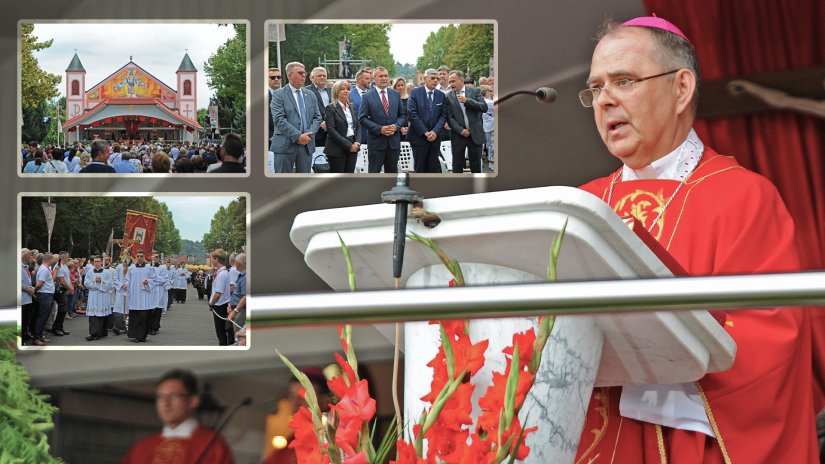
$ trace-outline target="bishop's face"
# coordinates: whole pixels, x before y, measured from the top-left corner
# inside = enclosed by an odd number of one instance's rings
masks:
[[[593,108],[596,125],[603,141],[611,153],[632,169],[639,169],[666,155],[681,143],[677,119],[680,109],[677,103],[678,87],[671,75],[634,83],[629,90],[617,90],[615,84],[600,92],[593,102]],[[641,27],[627,27],[608,35],[601,40],[594,51],[588,82],[588,86],[601,86],[622,79],[636,79],[670,71],[655,59],[660,53],[656,47],[652,33]]]

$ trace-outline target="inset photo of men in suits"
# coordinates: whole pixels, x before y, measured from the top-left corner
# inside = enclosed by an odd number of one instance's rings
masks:
[[[388,70],[384,67],[379,66],[374,69],[375,88],[363,95],[360,109],[359,120],[363,129],[368,131],[367,139],[368,155],[368,173],[380,173],[382,168],[384,173],[396,173],[398,169],[398,159],[400,151],[400,129],[406,118],[404,108],[401,104],[400,93],[389,88],[390,80]]]
[[[432,68],[426,70],[424,74],[424,86],[413,88],[410,93],[407,110],[410,125],[407,139],[410,143],[413,154],[415,173],[438,173],[442,172],[439,159],[440,151],[440,143],[439,132],[444,126],[447,116],[445,101],[446,97],[444,93],[436,89],[438,82],[438,71]]]
[[[306,73],[304,65],[299,62],[290,62],[285,68],[288,84],[274,92],[270,106],[274,127],[270,149],[274,155],[274,168],[276,173],[310,173],[312,162],[312,155],[315,150],[315,135],[323,121],[317,99],[312,92],[304,87]]]
[[[464,167],[465,149],[469,160],[469,165],[471,173],[481,173],[481,158],[482,146],[485,142],[485,135],[482,123],[482,114],[488,110],[488,106],[478,88],[468,87],[464,84],[465,74],[460,71],[451,71],[448,76],[448,82],[452,91],[446,95],[447,109],[447,118],[451,132],[450,137],[453,161],[453,173],[462,173]]]

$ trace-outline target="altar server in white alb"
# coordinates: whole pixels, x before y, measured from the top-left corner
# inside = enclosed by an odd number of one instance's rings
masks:
[[[128,283],[124,274],[124,263],[119,263],[112,274],[113,297],[113,332],[116,336],[127,330],[126,322],[128,311],[126,302],[128,291]],[[128,268],[129,262],[127,261],[125,273],[128,273]]]
[[[190,274],[183,264],[179,264],[176,273],[175,287],[176,291],[176,301],[182,303],[186,303],[187,281]]]
[[[165,311],[168,298],[167,286],[169,283],[169,275],[165,267],[161,265],[160,257],[158,253],[153,253],[152,258],[152,266],[154,269],[154,278],[151,284],[152,292],[152,308],[149,326],[149,335],[157,335],[160,329],[160,323],[162,315]]]
[[[153,307],[151,285],[154,278],[154,268],[146,263],[144,250],[136,250],[136,262],[130,266],[126,277],[127,289],[127,306],[129,314],[128,336],[135,343],[145,342],[149,332],[149,318]]]
[[[93,260],[93,270],[85,275],[84,285],[89,291],[86,310],[89,321],[89,334],[86,338],[87,342],[97,340],[108,335],[107,324],[107,319],[111,317],[112,313],[110,305],[110,291],[112,288],[112,282],[108,272],[104,272],[102,265],[100,256],[95,256]]]
[[[107,318],[106,323],[107,334],[109,330],[114,330],[115,326],[114,321],[114,311],[113,313],[116,292],[117,290],[114,276],[115,270],[111,262],[111,258],[107,253],[102,253],[102,266],[103,272],[111,283],[108,294],[109,301],[110,317]]]

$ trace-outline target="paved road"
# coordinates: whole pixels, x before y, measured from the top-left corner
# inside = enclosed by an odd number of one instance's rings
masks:
[[[123,332],[117,337],[110,331],[109,336],[95,341],[88,342],[84,338],[89,334],[88,320],[84,315],[64,322],[64,328],[71,335],[61,337],[47,334],[49,341],[46,346],[127,346],[131,347],[154,346],[218,346],[212,316],[208,309],[206,299],[199,301],[196,290],[190,285],[187,291],[186,304],[173,303],[172,309],[162,316],[161,323],[161,329],[158,335],[147,337],[147,343],[133,344]]]

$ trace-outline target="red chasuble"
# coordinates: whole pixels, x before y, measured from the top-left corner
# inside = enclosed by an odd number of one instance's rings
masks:
[[[163,438],[159,433],[144,438],[135,444],[126,456],[121,460],[120,464],[194,464],[216,432],[198,425],[190,438]],[[212,443],[209,448],[199,462],[203,464],[232,464],[233,460],[231,450],[223,439],[219,435]]]
[[[655,463],[686,464],[726,462],[741,463],[818,463],[812,387],[810,317],[806,309],[796,308],[723,311],[724,328],[738,344],[734,366],[728,371],[706,375],[696,383],[716,439],[697,432],[672,429],[621,417],[618,412],[621,387],[595,388],[591,398],[577,456],[576,463]],[[609,195],[611,181],[619,172],[580,187],[607,202],[622,217],[631,216],[642,222],[655,238],[690,275],[720,275],[796,271],[800,267],[794,240],[793,222],[774,186],[764,178],[740,166],[733,158],[721,156],[707,147],[700,163],[657,220],[657,216],[674,194],[680,182],[671,180],[639,180],[616,183]]]

